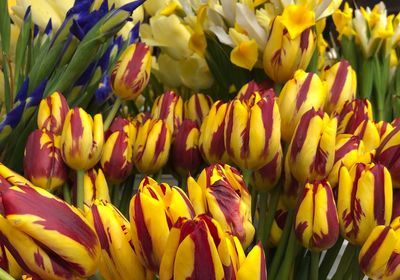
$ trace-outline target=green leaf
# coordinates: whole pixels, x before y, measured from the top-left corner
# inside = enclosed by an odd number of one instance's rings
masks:
[[[2,51],[3,54],[8,55],[10,44],[11,23],[10,17],[8,11],[8,1],[3,0],[1,1],[0,2],[0,35]]]

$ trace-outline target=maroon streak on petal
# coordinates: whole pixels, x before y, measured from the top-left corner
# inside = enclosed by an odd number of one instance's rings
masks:
[[[362,256],[359,261],[362,271],[368,271],[368,268],[373,257],[377,252],[382,245],[388,233],[391,228],[388,226],[386,226],[377,238],[377,239],[372,242],[370,246]]]
[[[200,102],[199,95],[195,95],[195,99],[194,97],[195,103],[195,109],[197,117],[196,119],[201,122],[202,122],[203,118],[203,114]],[[207,101],[209,100],[207,99],[206,99]]]
[[[373,202],[374,210],[374,216],[376,221],[378,225],[384,225],[385,223],[390,221],[385,221],[385,203],[386,205],[385,196],[385,183],[384,166],[381,164],[377,164],[370,169],[370,171],[374,176],[374,186],[372,186],[374,190],[374,198]]]
[[[345,60],[341,60],[331,89],[331,99],[330,101],[335,104],[337,103],[342,92],[346,81],[346,79],[348,72],[349,63]]]
[[[81,113],[79,109],[80,108],[74,107],[72,113],[71,112],[70,125],[72,141],[72,148],[70,152],[74,155],[79,155],[81,146],[80,143],[80,138],[83,138],[84,128]]]
[[[388,276],[392,275],[399,266],[400,264],[400,254],[396,252],[392,252],[392,253],[387,264],[387,276]]]
[[[142,43],[138,43],[135,48],[133,55],[130,58],[128,64],[127,62],[126,70],[123,75],[122,80],[122,81],[127,87],[131,87],[134,86],[134,83],[138,76],[143,64],[143,59],[146,55],[149,50],[148,46]],[[116,66],[114,69],[118,69]],[[115,78],[111,79],[114,80]]]
[[[117,133],[117,137],[115,141],[111,156],[104,164],[103,170],[106,176],[111,179],[119,181],[119,180],[123,180],[131,173],[133,166],[131,159],[125,157],[125,152],[128,148],[128,135],[122,131],[113,133]]]
[[[225,142],[225,147],[228,154],[228,155],[233,156],[234,156],[234,152],[232,147],[231,144],[232,135],[234,118],[235,101],[233,101],[228,104],[227,113],[228,114],[226,126],[226,130],[225,137],[226,137]]]
[[[109,241],[107,233],[104,229],[104,225],[99,212],[98,210],[98,206],[94,204],[91,208],[91,212],[92,214],[94,227],[100,242],[101,248],[106,251],[110,258],[114,263],[114,261],[111,254]]]
[[[214,156],[219,160],[220,160],[225,150],[224,137],[224,130],[225,124],[224,119],[221,123],[217,124],[218,126],[217,130],[213,133],[211,142],[210,144],[209,153]]]
[[[300,44],[300,48],[302,52],[306,51],[308,49],[309,43],[309,37],[311,30],[311,28],[309,28],[305,30],[301,33]]]
[[[317,147],[316,152],[314,159],[311,164],[310,169],[310,170],[314,171],[318,174],[323,175],[326,173],[326,166],[328,158],[328,156],[327,152],[322,149],[320,143],[319,143]]]
[[[0,241],[0,247],[1,251],[0,256],[0,268],[1,268],[6,271],[8,271],[9,266],[9,262],[8,261],[4,244],[1,243],[1,239]]]
[[[188,209],[192,218],[195,216],[195,212],[191,202],[188,198],[187,196],[182,189],[178,188],[173,187],[175,188],[174,189],[178,191],[185,202]]]
[[[198,216],[198,217],[205,222],[210,233],[213,239],[216,246],[217,248],[221,242],[221,239],[219,235],[218,234],[218,230],[214,223],[212,222],[211,217],[205,214],[202,214]]]
[[[167,127],[165,122],[162,122],[161,130],[160,131],[159,136],[157,139],[155,147],[153,162],[153,164],[157,162],[158,158],[162,152],[166,149],[169,149],[169,147],[165,147],[166,144],[167,132],[168,127]]]
[[[171,108],[173,110],[172,113],[174,113],[174,109],[176,101],[177,101],[178,97],[174,91],[168,91],[161,96],[159,97],[157,106],[158,106],[160,110],[158,118],[166,121],[171,112]]]
[[[308,92],[309,94],[310,86],[314,75],[315,74],[311,72],[309,73],[308,73],[306,78],[301,86],[297,95],[296,96],[296,111],[300,111],[299,110],[304,102],[307,100]]]
[[[247,122],[245,127],[241,134],[242,142],[241,151],[240,156],[242,160],[244,160],[248,158],[250,154],[250,125],[251,115],[249,111],[247,117]]]
[[[259,248],[260,246],[261,254],[260,271],[261,272],[260,279],[261,280],[267,280],[267,273],[266,262],[265,253],[263,249],[263,247],[260,241],[258,243]]]
[[[257,105],[260,106],[264,131],[264,135],[265,139],[264,148],[262,153],[265,155],[268,153],[269,144],[271,139],[274,121],[273,115],[274,109],[274,99],[272,98],[264,98],[259,101]],[[275,157],[279,156],[277,152]]]
[[[297,156],[300,152],[304,144],[307,137],[308,133],[314,133],[308,131],[311,120],[319,113],[313,108],[312,108],[303,115],[300,120],[298,124],[294,135],[292,140],[292,144],[290,154],[292,160],[295,160]]]
[[[350,139],[345,142],[340,148],[335,151],[335,157],[334,161],[335,163],[342,159],[346,154],[353,150],[357,150],[359,146],[360,142],[360,138],[357,136],[353,135]]]

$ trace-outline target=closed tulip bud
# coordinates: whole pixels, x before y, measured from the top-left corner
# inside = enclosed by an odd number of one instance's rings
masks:
[[[89,221],[94,228],[99,238],[101,249],[101,257],[99,267],[100,273],[106,280],[119,279],[132,279],[133,275],[137,279],[146,279],[146,270],[139,260],[134,250],[131,245],[131,234],[129,221],[120,213],[116,207],[109,203],[97,199],[92,206],[87,216]]]
[[[344,166],[340,169],[339,175],[338,196],[338,212],[341,234],[353,244],[362,245],[375,226],[380,225],[389,225],[392,213],[392,183],[389,171],[381,164],[372,164],[357,163],[349,169]]]
[[[224,166],[217,164],[208,167],[202,171],[198,178],[197,182],[191,177],[188,178],[188,193],[190,199],[193,204],[196,214],[200,214],[207,213],[218,221],[222,227],[224,231],[230,232],[240,240],[244,248],[248,247],[253,239],[255,230],[252,224],[251,209],[251,199],[247,188],[243,180],[235,169],[227,165]]]
[[[200,133],[198,125],[194,121],[188,120],[184,120],[181,126],[178,130],[175,136],[175,139],[171,146],[171,157],[173,169],[181,176],[186,176],[190,174],[194,175],[198,172],[203,162],[198,143],[199,141]]]
[[[102,168],[108,180],[113,183],[119,183],[126,179],[130,174],[133,168],[133,144],[136,138],[136,127],[128,119],[117,118],[110,127],[108,136],[105,141],[100,162]]]
[[[24,155],[24,175],[37,186],[50,190],[54,189],[62,185],[67,180],[67,168],[61,157],[60,144],[60,137],[49,131],[44,130],[34,130],[29,136],[27,140]]]
[[[336,114],[338,117],[338,134],[346,133],[349,134],[354,134],[355,132],[361,125],[365,120],[373,120],[372,109],[371,103],[367,99],[363,100],[359,99],[355,99],[355,100],[345,103],[340,112]]]
[[[351,101],[355,98],[357,85],[357,78],[355,72],[349,63],[345,60],[341,60],[341,61],[326,69],[322,73],[322,78],[325,82],[327,87],[327,96],[325,106],[325,112],[329,113],[337,112],[341,110],[343,106],[346,102]]]
[[[282,236],[288,213],[288,210],[281,196],[279,199],[276,211],[275,212],[274,218],[271,229],[270,234],[268,239],[268,243],[272,246],[278,246]]]
[[[199,142],[200,150],[204,158],[209,164],[221,162],[225,163],[228,162],[228,156],[226,152],[224,141],[225,119],[227,107],[227,104],[221,101],[216,101],[211,108],[209,113],[204,119],[202,124],[200,128],[200,137]]]
[[[173,136],[176,130],[176,129],[180,127],[182,123],[183,115],[183,99],[173,91],[167,91],[161,95],[156,98],[153,105],[151,113],[151,117],[155,119],[160,119],[165,121]]]
[[[251,186],[255,188],[259,191],[269,191],[273,189],[278,181],[281,175],[282,167],[282,158],[283,156],[281,147],[280,146],[272,160],[259,169],[254,171],[251,178]]]
[[[298,125],[291,141],[286,155],[291,174],[301,183],[305,183],[307,180],[322,179],[326,177],[330,172],[334,162],[335,150],[335,142],[337,126],[337,118],[329,118],[329,116],[321,111],[318,111],[311,109],[303,115]]]
[[[275,92],[273,88],[273,84],[268,84],[268,82],[265,82],[260,84],[252,80],[241,87],[241,88],[238,92],[237,97],[236,95],[235,99],[243,100],[247,100],[250,99],[252,94],[257,91],[258,92],[259,92],[262,97],[269,97],[274,98],[275,96]]]
[[[254,279],[255,280],[266,280],[267,278],[266,257],[261,242],[258,242],[247,255],[243,263],[241,264],[237,274],[237,279],[240,280]]]
[[[95,114],[94,119],[81,108],[73,108],[68,113],[65,120],[61,137],[61,154],[64,161],[69,167],[75,170],[86,170],[91,168],[100,160],[102,152],[104,141],[103,122],[101,114]]]
[[[326,180],[321,181],[307,182],[299,198],[295,213],[295,225],[294,223],[296,238],[302,243],[304,247],[313,251],[321,251],[331,248],[337,241],[339,234],[339,223],[334,198],[330,184]]]
[[[212,98],[208,95],[200,93],[196,93],[191,96],[184,104],[184,115],[185,119],[188,119],[196,122],[199,126],[202,124],[203,120],[208,114],[213,103]]]
[[[303,115],[312,108],[318,110],[323,108],[326,97],[326,89],[318,76],[313,73],[307,73],[299,69],[294,75],[294,77],[286,83],[282,89],[278,99],[278,103],[281,117],[281,129],[282,139],[288,143],[289,143],[293,135],[297,125]]]
[[[237,99],[230,102],[228,106],[225,121],[225,127],[224,134],[225,146],[230,159],[242,169],[253,170],[259,169],[273,159],[276,153],[280,148],[280,117],[279,110],[274,98],[262,98],[258,92],[254,92],[249,99],[241,101]]]
[[[135,166],[141,173],[150,174],[156,173],[159,170],[166,164],[169,155],[171,143],[171,133],[164,120],[148,119],[144,124],[139,127],[134,145],[133,154],[133,158]]]
[[[51,95],[42,100],[40,103],[38,111],[37,124],[39,129],[43,128],[55,134],[61,134],[65,118],[69,110],[68,104],[65,98],[61,93],[56,91]]]
[[[0,217],[0,240],[9,250],[22,268],[36,279],[59,279],[86,278],[96,273],[100,252],[100,245],[96,234],[79,210],[69,205],[43,189],[34,187],[18,187],[14,186],[3,194],[4,218]]]
[[[130,206],[130,221],[132,233],[132,242],[135,251],[142,264],[148,269],[157,274],[160,264],[167,242],[168,235],[173,224],[181,217],[193,218],[194,214],[194,210],[189,200],[186,195],[181,189],[168,186],[167,184],[160,184],[146,176],[140,184],[138,193],[131,199]]]
[[[266,73],[273,81],[283,83],[291,78],[297,69],[306,69],[310,61],[316,45],[316,36],[311,27],[315,21],[313,18],[313,13],[302,8],[297,11],[298,14],[293,17],[307,19],[302,22],[311,21],[311,23],[303,27],[301,32],[294,33],[290,27],[284,23],[288,21],[287,16],[291,17],[288,13],[284,13],[282,16],[278,16],[270,23],[270,31],[263,55],[263,62],[264,70]]]
[[[125,49],[116,63],[112,71],[111,78],[111,85],[114,92],[117,96],[123,100],[133,100],[140,95],[149,82],[152,60],[150,48],[146,44],[139,42],[141,43],[132,44]]]
[[[96,199],[104,201],[110,201],[109,190],[107,182],[102,169],[98,169],[98,172],[94,169],[90,169],[85,172],[84,177],[84,184],[83,182],[84,190],[84,200],[85,212],[90,209],[93,203]]]

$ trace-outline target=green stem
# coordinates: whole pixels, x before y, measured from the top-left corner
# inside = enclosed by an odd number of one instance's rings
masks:
[[[106,131],[109,127],[115,116],[118,111],[119,108],[122,103],[121,99],[117,97],[114,103],[112,108],[111,109],[104,122],[104,131]]]
[[[187,190],[187,176],[182,176],[181,179],[181,188],[186,194]]]
[[[348,244],[345,250],[338,266],[335,274],[332,278],[332,280],[340,280],[344,279],[344,276],[351,264],[355,253],[355,248],[353,245],[349,244]]]
[[[251,212],[253,223],[254,225],[255,223],[255,216],[256,212],[257,200],[258,193],[255,188],[252,188],[251,191]]]
[[[65,184],[67,183],[63,184],[63,195],[64,201],[68,203],[69,204],[71,204],[72,198],[71,200],[71,195],[70,190],[67,184]]]
[[[13,277],[8,273],[0,267],[0,279],[5,280],[15,280],[15,278]]]
[[[84,175],[85,171],[83,170],[77,170],[77,208],[81,209],[82,211],[84,210],[83,206],[84,202]]]
[[[122,214],[126,217],[128,217],[128,207],[131,199],[132,193],[132,191],[131,184],[127,183],[125,183],[123,191],[121,200],[119,206],[120,206],[119,208]]]
[[[352,279],[355,280],[359,280],[363,278],[364,276],[360,268],[360,266],[358,262],[358,258],[360,250],[359,246],[354,249],[354,254],[352,268]]]
[[[319,252],[315,252],[311,251],[311,264],[310,279],[313,280],[318,280],[318,270],[319,264],[320,254]]]
[[[325,280],[329,274],[330,271],[335,261],[342,246],[343,242],[343,238],[339,236],[339,238],[333,247],[328,250],[325,255],[322,261],[319,271],[319,279],[321,280]]]
[[[268,211],[266,217],[265,228],[264,233],[266,240],[268,239],[273,223],[278,203],[279,200],[280,188],[278,184],[272,191],[270,194],[270,197]],[[264,247],[265,249],[265,244]]]
[[[258,226],[257,230],[258,238],[262,243],[264,248],[266,248],[266,243],[267,237],[265,232],[266,228],[265,225],[266,221],[267,201],[268,197],[266,192],[260,192],[260,210],[259,217]]]
[[[283,260],[282,264],[280,268],[280,273],[278,274],[276,279],[281,280],[285,280],[289,279],[290,272],[293,264],[297,249],[296,246],[296,242],[297,242],[293,225],[291,225],[290,229],[290,236],[289,238],[285,256]]]
[[[113,205],[119,205],[119,195],[120,193],[119,186],[114,184],[109,184],[112,188],[111,196],[111,200]]]

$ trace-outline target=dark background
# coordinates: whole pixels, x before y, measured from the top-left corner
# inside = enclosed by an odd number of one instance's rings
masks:
[[[400,10],[400,0],[390,0],[388,1],[382,1],[383,2],[384,2],[388,11],[388,14],[392,14],[396,13],[397,14]],[[353,8],[355,3],[359,6],[368,7],[372,8],[373,6],[381,1],[374,0],[356,0],[352,1],[348,1],[350,5],[353,1]]]

